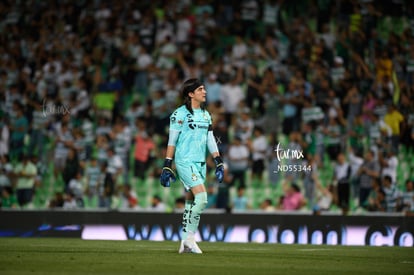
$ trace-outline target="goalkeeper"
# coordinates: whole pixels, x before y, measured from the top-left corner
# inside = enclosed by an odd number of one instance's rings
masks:
[[[200,220],[200,215],[206,207],[207,201],[207,194],[204,184],[206,177],[206,164],[207,148],[213,157],[216,165],[215,175],[218,181],[222,182],[224,175],[224,168],[212,130],[212,123],[210,115],[204,107],[206,99],[206,91],[204,85],[197,79],[189,79],[182,84],[181,93],[184,99],[184,104],[173,112],[170,117],[169,136],[165,161],[162,173],[160,177],[161,186],[169,187],[171,182],[175,181],[176,177],[172,167],[172,162],[174,158],[177,173],[186,191],[186,196],[185,209],[183,214],[181,244],[180,243],[179,253],[187,252],[192,253],[202,253],[195,240],[195,236]]]

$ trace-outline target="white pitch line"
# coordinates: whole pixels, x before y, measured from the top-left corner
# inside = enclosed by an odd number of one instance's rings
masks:
[[[298,249],[298,251],[308,252],[319,251],[326,251],[331,250],[333,249],[325,248],[315,248],[313,249]]]

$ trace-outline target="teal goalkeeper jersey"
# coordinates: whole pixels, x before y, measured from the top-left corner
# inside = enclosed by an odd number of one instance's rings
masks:
[[[194,109],[192,115],[184,105],[174,111],[174,112],[170,117],[170,130],[180,131],[176,144],[175,153],[175,163],[181,163],[204,162],[206,161],[207,147],[207,139],[208,131],[212,122],[211,117],[207,110],[198,109]]]

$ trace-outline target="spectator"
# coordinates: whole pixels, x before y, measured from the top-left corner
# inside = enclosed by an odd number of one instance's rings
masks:
[[[87,114],[88,110],[90,107],[90,97],[89,97],[86,85],[85,80],[84,78],[80,78],[77,82],[76,92],[76,96],[72,102],[70,111],[72,116],[78,117],[82,117],[86,114]]]
[[[374,115],[374,110],[377,101],[372,91],[369,91],[363,99],[362,102],[362,107],[361,111],[363,118],[364,124],[367,124],[372,118],[373,113]]]
[[[411,101],[411,99],[407,93],[403,93],[402,95],[401,93],[401,98],[399,108],[404,117],[404,121],[401,134],[401,142],[405,147],[407,152],[411,153],[414,152],[414,135],[412,135],[414,132],[414,107]]]
[[[280,119],[280,105],[281,91],[280,86],[282,86],[277,83],[272,70],[268,68],[264,73],[263,79],[261,83],[262,89],[267,92],[263,94],[263,107],[259,102],[258,111],[253,111],[253,115],[258,112],[262,116],[257,119],[261,122],[261,126],[265,129],[266,134],[270,134],[272,131],[281,132],[281,129],[279,129]],[[264,108],[263,112],[261,112],[260,108]],[[254,108],[251,110],[255,110]]]
[[[374,151],[370,150],[365,153],[364,162],[360,167],[358,171],[359,181],[360,185],[359,194],[359,205],[361,206],[366,204],[366,201],[372,189],[372,185],[374,180],[380,176],[380,167],[378,162],[375,158]]]
[[[75,151],[78,157],[78,159],[80,166],[84,167],[87,160],[87,153],[85,137],[81,129],[79,128],[77,128],[72,131],[74,140],[73,144],[73,148]]]
[[[83,144],[82,144],[85,151],[85,161],[89,161],[92,155],[92,154],[94,147],[94,141],[96,138],[95,130],[94,128],[94,124],[91,120],[91,117],[88,115],[83,115],[81,118],[82,122],[81,123],[81,130],[80,130],[83,136]]]
[[[110,147],[109,140],[108,136],[104,135],[98,135],[96,139],[96,157],[98,161],[99,166],[100,165],[107,161],[108,154],[107,153],[107,152]]]
[[[66,195],[72,196],[76,203],[76,207],[79,208],[83,208],[84,206],[84,187],[82,181],[82,173],[78,170],[74,178],[72,178],[69,182],[68,187],[66,193]]]
[[[126,111],[125,117],[128,121],[131,128],[135,128],[136,126],[136,122],[138,118],[143,116],[145,112],[145,108],[144,107],[140,102],[141,101],[135,100],[131,105]]]
[[[392,182],[392,178],[388,175],[386,175],[382,177],[382,181],[383,191],[385,192],[386,212],[396,212],[398,208],[398,206],[400,202],[400,193],[395,183]]]
[[[64,188],[65,192],[69,192],[69,184],[72,179],[76,178],[77,175],[81,168],[77,152],[74,148],[69,148],[68,152],[64,167],[62,172],[62,176],[64,184]]]
[[[55,196],[49,201],[49,203],[48,207],[52,209],[55,208],[62,208],[64,204],[65,201],[63,192],[57,192],[53,195]]]
[[[397,177],[398,158],[397,157],[392,149],[388,149],[383,152],[378,154],[378,159],[381,169],[381,176],[383,177],[386,175],[390,176],[392,180],[392,183],[396,183]]]
[[[121,197],[120,208],[123,209],[138,209],[138,199],[135,192],[130,184],[124,184],[122,187],[122,192]]]
[[[35,102],[34,109],[32,115],[33,118],[31,123],[30,142],[29,148],[31,148],[32,154],[36,154],[41,157],[44,162],[45,156],[46,155],[44,150],[46,141],[46,130],[48,126],[49,122],[49,117],[44,114],[42,107],[41,102]]]
[[[350,147],[355,151],[360,150],[363,148],[363,139],[365,130],[364,127],[362,117],[361,115],[354,116],[353,123],[348,123],[348,126],[353,128],[348,130],[349,142]]]
[[[235,121],[234,129],[235,133],[235,135],[239,136],[242,140],[242,143],[246,143],[247,141],[252,135],[253,134],[254,122],[250,115],[250,111],[247,107],[243,108],[239,114],[238,118]]]
[[[232,206],[233,206],[232,209],[238,211],[242,210],[246,210],[250,208],[249,204],[248,203],[248,199],[246,195],[245,194],[245,187],[238,187],[237,190],[237,195],[234,199],[233,197]]]
[[[150,164],[152,152],[155,148],[155,145],[153,141],[151,136],[149,136],[146,130],[146,121],[141,117],[136,120],[137,129],[137,133],[135,137],[135,152],[134,157],[135,161],[134,172],[134,176],[137,177],[143,181],[145,180],[148,169]]]
[[[270,30],[278,26],[279,22],[280,11],[281,5],[281,1],[271,0],[269,1],[265,1],[263,8],[262,19],[263,22]]]
[[[29,128],[28,120],[24,115],[24,109],[23,105],[16,100],[13,104],[13,110],[17,116],[11,121],[10,128],[11,132],[10,141],[10,158],[13,160],[20,159],[23,155],[25,146],[24,141],[25,137],[28,132]]]
[[[301,146],[302,140],[301,142],[302,136],[301,138],[300,132],[294,131],[292,131],[289,136],[289,143],[286,148],[280,148],[281,152],[284,152],[284,154],[288,154],[283,156],[284,161],[285,159],[286,164],[292,167],[296,167],[300,165],[302,165],[304,155],[303,154],[303,150]],[[289,169],[289,170],[285,172],[285,177],[287,177],[295,181],[299,178],[300,174],[295,171],[293,170],[295,169]],[[296,152],[290,154],[289,152]]]
[[[235,38],[235,42],[232,47],[231,58],[231,64],[238,68],[244,68],[246,64],[245,63],[246,58],[248,49],[246,44],[240,35],[236,35]]]
[[[166,206],[162,200],[160,196],[156,195],[154,195],[152,199],[151,205],[151,209],[156,211],[165,212],[166,210]]]
[[[64,194],[64,201],[62,207],[62,208],[67,210],[71,210],[79,208],[79,206],[76,198],[74,194],[70,192]]]
[[[68,155],[69,150],[73,145],[74,139],[67,123],[65,121],[63,124],[62,122],[60,129],[58,128],[57,130],[55,142],[54,147],[54,170],[56,179],[58,175],[62,172],[66,165],[66,159]],[[66,179],[67,183],[69,179]]]
[[[3,117],[0,117],[0,157],[4,156],[9,154],[9,143],[10,131],[9,126],[6,121],[6,120],[3,115]]]
[[[209,75],[206,82],[205,81],[205,86],[207,93],[207,101],[209,105],[211,105],[221,100],[221,85],[217,80],[217,74],[212,72]]]
[[[301,146],[304,150],[305,154],[309,154],[316,162],[317,163],[321,162],[317,153],[317,149],[316,130],[316,122],[312,120],[303,124],[303,127],[302,132],[303,138],[299,141],[301,141]]]
[[[154,94],[154,99],[152,103],[154,113],[155,121],[155,133],[161,135],[163,135],[165,132],[169,122],[169,113],[168,106],[166,98],[166,92],[163,90],[157,90]]]
[[[11,186],[6,186],[1,189],[0,208],[7,209],[16,209],[18,206],[18,202],[16,197]]]
[[[30,207],[33,199],[35,179],[37,175],[37,170],[36,166],[32,163],[27,155],[22,155],[20,162],[16,166],[13,173],[17,181],[16,186],[17,197],[18,203],[20,208]]]
[[[331,70],[331,77],[333,84],[334,89],[338,85],[339,81],[344,79],[345,75],[345,70],[343,58],[339,56],[336,56],[334,59],[334,65]]]
[[[227,81],[225,81],[221,87],[221,93],[220,91],[221,96],[220,101],[222,102],[226,115],[226,123],[231,125],[233,116],[236,112],[240,102],[244,99],[244,95],[242,90],[240,86],[242,79],[242,68],[238,68],[234,76],[228,76],[231,78]]]
[[[405,190],[402,194],[402,200],[400,209],[403,211],[408,212],[414,212],[414,181],[412,180],[406,180],[405,185]]]
[[[35,193],[36,195],[40,188],[44,187],[44,181],[48,172],[48,168],[46,164],[40,160],[38,156],[31,156],[31,160],[34,165],[36,166],[37,172],[37,176],[35,177],[34,188],[34,195]]]
[[[246,171],[248,169],[250,152],[247,146],[242,143],[242,139],[238,136],[235,136],[233,143],[229,147],[228,155],[229,165],[229,170],[232,176],[233,181],[231,185],[235,185],[236,181],[238,182],[238,186],[246,187],[245,181]]]
[[[384,117],[384,122],[390,127],[392,131],[391,142],[392,150],[397,153],[398,153],[400,139],[401,127],[401,123],[402,123],[404,119],[401,113],[397,110],[395,105],[391,104],[388,108],[386,115]]]
[[[118,181],[119,181],[124,169],[123,164],[121,157],[117,155],[112,147],[107,148],[107,164],[106,171],[108,174],[108,178],[109,176],[115,185]]]
[[[264,105],[264,95],[262,87],[262,78],[259,73],[258,69],[256,65],[249,65],[248,67],[246,84],[247,82],[246,102],[246,106],[252,111],[254,115],[263,114],[265,110]],[[256,111],[256,106],[258,106]],[[274,81],[274,79],[271,80]]]
[[[276,170],[279,164],[280,164],[276,150],[278,142],[277,141],[276,133],[273,133],[270,137],[269,142],[272,146],[272,150],[269,150],[268,155],[268,168],[269,166],[268,173],[269,171],[268,176],[269,182],[272,187],[277,187],[278,184],[280,179],[280,173],[276,172]]]
[[[213,8],[209,5],[210,9],[204,9],[196,11],[196,20],[194,26],[195,30],[194,31],[194,38],[196,43],[201,44],[205,43],[206,39],[211,31],[215,29],[216,25],[216,23],[212,16],[214,12]]]
[[[253,131],[253,139],[249,140],[248,144],[250,151],[252,155],[252,179],[256,179],[262,181],[264,169],[265,169],[265,161],[268,149],[268,145],[267,140],[264,134],[264,130],[260,127],[256,126]]]
[[[217,191],[216,208],[223,209],[227,210],[225,211],[230,211],[230,187],[232,186],[233,182],[233,176],[230,172],[229,170],[229,166],[225,161],[224,163],[224,175],[223,182],[218,184]]]
[[[131,130],[127,123],[123,117],[119,117],[116,121],[111,133],[109,135],[111,139],[114,150],[115,155],[121,160],[123,178],[121,179],[126,183],[128,179],[129,167],[129,150],[131,146],[131,141],[132,139],[131,134]],[[111,161],[108,165],[111,166]]]
[[[371,117],[371,121],[368,127],[368,132],[369,142],[370,148],[376,152],[381,148],[389,148],[389,140],[391,139],[392,131],[390,127],[382,120],[380,120],[380,117],[376,114],[372,114]]]
[[[104,162],[101,166],[101,176],[99,180],[98,191],[99,189],[99,207],[104,208],[111,208],[112,206],[112,200],[115,190],[115,184],[114,175],[110,172],[114,170],[113,169],[108,167],[108,163]],[[112,153],[113,155],[113,150]]]
[[[290,184],[286,181],[284,181],[283,186],[283,196],[281,199],[281,203],[280,208],[283,210],[298,210],[305,206],[306,205],[306,201],[303,196],[301,192],[300,188],[297,184],[292,182]]]
[[[359,177],[358,173],[359,169],[364,162],[363,156],[363,152],[361,148],[355,150],[351,147],[348,154],[349,163],[351,167],[350,183],[351,193],[351,198],[354,203],[354,205],[358,205],[359,199],[359,192],[360,186]]]
[[[13,166],[9,163],[7,154],[3,156],[0,156],[0,194],[2,189],[9,186],[12,187],[12,181],[11,183],[13,168]]]
[[[166,70],[172,69],[174,65],[174,57],[176,54],[178,50],[176,45],[172,40],[171,36],[167,35],[169,36],[166,36],[164,41],[158,46],[159,51],[159,55],[156,64],[157,69]]]
[[[296,88],[296,84],[291,80],[288,86],[288,89],[285,93],[281,99],[281,103],[283,104],[283,134],[288,135],[293,131],[299,130],[299,125],[297,117],[299,113],[298,106],[300,102],[297,97],[298,96],[298,92]]]
[[[0,173],[1,171],[0,178],[0,194],[2,190],[3,189],[7,187],[11,187],[11,182],[7,174],[6,168],[2,167],[0,167]]]
[[[99,182],[101,177],[103,176],[97,160],[96,158],[92,158],[89,163],[90,164],[86,166],[84,174],[86,187],[85,185],[85,193],[86,205],[90,205],[97,206],[98,199],[99,193]]]
[[[368,204],[367,209],[368,211],[379,212],[386,212],[387,208],[386,199],[386,194],[384,190],[385,189],[379,188],[375,189],[372,191],[375,192],[375,196],[374,198],[370,198]]]
[[[376,77],[377,81],[383,79],[384,76],[387,77],[391,78],[393,66],[392,60],[390,58],[387,50],[383,50],[379,56],[375,61],[376,73]]]
[[[337,162],[334,168],[334,181],[337,185],[338,205],[341,209],[343,215],[347,215],[349,210],[350,204],[350,179],[352,171],[350,164],[346,160],[344,153],[339,153],[337,157]]]
[[[186,48],[187,45],[188,47],[189,38],[193,29],[193,25],[188,15],[185,10],[183,10],[177,14],[177,26],[175,29],[176,32],[175,35],[178,46],[181,48],[181,47]]]
[[[335,203],[336,203],[335,192],[335,188],[333,184],[330,184],[326,187],[323,186],[320,181],[317,175],[313,174],[312,178],[315,182],[317,196],[317,200],[313,207],[313,211],[315,215],[319,215],[322,213],[321,212],[330,210],[331,206]]]
[[[259,18],[260,12],[259,7],[260,9],[259,2],[256,0],[243,0],[240,4],[241,17],[243,24],[243,33],[241,33],[241,35],[249,37],[250,36],[255,32],[256,28],[256,23]]]
[[[308,204],[312,206],[313,205],[315,204],[315,194],[318,189],[314,178],[318,175],[318,168],[315,157],[308,153],[308,154],[305,155],[305,160],[300,165],[305,168],[303,172],[303,183],[305,199],[307,200]]]
[[[363,97],[362,97],[357,85],[353,85],[347,92],[342,102],[344,104],[348,106],[344,110],[347,115],[347,131],[352,130],[351,126],[354,121],[357,123],[358,127],[355,132],[357,135],[361,133],[360,131],[364,129],[364,123],[362,114],[361,109],[362,101]],[[352,136],[355,137],[355,135]]]
[[[109,119],[103,116],[99,116],[97,120],[98,120],[97,127],[95,131],[96,136],[102,136],[109,135],[111,131],[111,126],[109,123]]]
[[[334,117],[329,118],[329,123],[325,129],[324,133],[327,137],[326,145],[326,149],[329,157],[331,161],[335,161],[342,150],[342,139],[341,141],[342,133],[342,128],[340,124],[338,123],[338,119]]]
[[[214,184],[209,184],[207,188],[207,202],[206,209],[209,209],[216,208],[217,204],[217,198],[218,196],[216,188]]]
[[[323,119],[325,115],[324,114],[322,110],[319,106],[313,104],[312,99],[311,97],[305,97],[304,100],[302,111],[302,116],[301,118],[303,123],[310,126],[316,124],[316,121],[319,121]]]
[[[272,200],[268,198],[269,199],[265,199],[260,205],[260,209],[266,212],[273,212],[275,209],[273,205],[273,204]]]
[[[213,126],[213,131],[215,134],[217,142],[217,145],[219,149],[220,153],[224,153],[228,151],[229,141],[229,134],[228,129],[229,125],[226,120],[225,115],[222,111],[216,119],[212,118]],[[212,115],[213,117],[213,112]]]

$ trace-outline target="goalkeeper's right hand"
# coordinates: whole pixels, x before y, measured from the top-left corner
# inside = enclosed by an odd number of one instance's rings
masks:
[[[177,181],[176,180],[176,177],[174,172],[171,167],[172,163],[172,159],[165,158],[164,165],[160,178],[160,182],[162,186],[166,187],[170,187],[171,180],[173,182]]]

